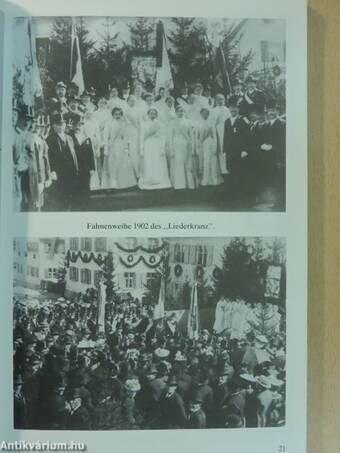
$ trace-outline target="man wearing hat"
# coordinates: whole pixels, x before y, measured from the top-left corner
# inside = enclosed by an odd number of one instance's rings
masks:
[[[242,84],[241,80],[237,79],[233,85],[233,89],[232,93],[230,93],[227,99],[227,104],[229,108],[230,106],[231,105],[235,105],[239,106],[242,101],[244,94],[242,90]]]
[[[247,159],[248,155],[247,150],[247,139],[249,128],[249,123],[245,118],[240,115],[238,103],[229,103],[230,117],[225,120],[224,128],[223,151],[226,156],[226,159],[228,170],[231,174],[232,190],[239,192],[241,183],[244,178],[244,174],[247,166]]]
[[[164,393],[159,402],[160,414],[159,426],[156,426],[161,429],[174,429],[185,428],[187,424],[187,416],[184,401],[183,399],[177,391],[177,380],[175,375],[171,375],[167,384],[167,389]]]
[[[27,428],[27,408],[26,399],[23,392],[23,386],[24,382],[20,373],[14,377],[14,429],[23,429]]]
[[[27,165],[23,162],[25,149],[24,148],[24,137],[23,130],[19,127],[21,118],[20,117],[21,110],[16,102],[14,102],[12,112],[12,123],[14,131],[13,144],[13,152],[14,174],[14,182],[13,186],[14,194],[15,205],[17,211],[21,210],[22,204],[21,172],[27,170]]]
[[[67,88],[64,82],[61,81],[56,84],[56,86],[55,90],[56,96],[51,99],[49,105],[49,111],[52,115],[56,113],[66,114],[68,111],[68,107],[66,95],[66,90]]]
[[[90,192],[90,180],[95,171],[95,163],[94,152],[91,139],[84,134],[84,119],[79,115],[74,115],[72,131],[70,135],[72,137],[78,164],[78,185],[75,203],[75,208],[79,210],[86,210],[88,203]]]
[[[240,103],[241,114],[247,116],[249,115],[251,109],[255,108],[257,111],[264,112],[265,104],[266,100],[265,95],[262,91],[257,89],[257,83],[255,79],[250,75],[246,80],[246,86],[247,88]]]
[[[49,160],[52,174],[51,175],[55,180],[53,187],[53,192],[51,193],[50,210],[69,210],[73,208],[74,204],[74,195],[78,188],[78,183],[79,167],[73,141],[71,137],[65,133],[66,123],[64,116],[60,113],[52,116],[52,129],[47,139]]]
[[[21,201],[20,206],[21,210],[28,210],[33,208],[34,204],[34,200],[37,195],[37,173],[34,156],[32,152],[32,140],[33,112],[32,107],[27,106],[23,106],[21,112],[21,118],[22,130],[19,131],[18,126],[15,138],[14,157],[15,166],[19,177],[20,185],[20,195]],[[17,114],[13,112],[14,121],[17,116]]]
[[[264,128],[263,143],[261,146],[261,158],[260,162],[259,175],[262,181],[262,192],[272,192],[271,199],[265,198],[267,193],[263,193],[261,202],[271,202],[275,204],[277,200],[278,193],[274,193],[273,190],[279,190],[284,192],[285,178],[285,171],[286,137],[286,129],[285,122],[279,118],[279,110],[276,102],[273,100],[266,104],[266,114],[267,120]]]
[[[190,402],[189,407],[189,412],[187,426],[188,429],[205,429],[206,427],[206,416],[203,410],[202,409],[202,401],[203,400],[198,397],[197,397]]]
[[[66,417],[66,429],[73,430],[91,430],[91,421],[89,413],[87,409],[83,406],[82,402],[81,391],[75,387],[69,397],[68,403],[69,405],[69,412]]]

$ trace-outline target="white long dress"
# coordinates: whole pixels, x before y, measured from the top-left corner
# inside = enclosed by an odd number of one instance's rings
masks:
[[[215,106],[211,111],[211,122],[215,125],[217,133],[218,147],[218,153],[222,174],[228,174],[227,167],[227,163],[223,151],[224,131],[225,121],[230,117],[230,113],[229,109],[225,106]]]
[[[128,106],[125,113],[125,117],[127,124],[126,129],[130,155],[134,166],[135,173],[139,178],[140,172],[140,163],[141,155],[140,157],[141,139],[141,117],[139,109],[136,107],[132,107],[132,108]]]
[[[157,120],[149,120],[144,124],[142,139],[142,167],[141,176],[139,182],[139,187],[144,190],[162,189],[171,187],[166,159],[165,142],[165,135],[161,123]]]
[[[118,121],[112,120],[107,128],[106,135],[106,141],[107,157],[104,170],[105,176],[105,188],[109,188],[122,189],[132,187],[137,185],[137,177],[135,172],[133,160],[129,151],[129,145],[127,133],[127,127],[125,121],[122,119]]]
[[[216,128],[208,121],[202,120],[197,130],[198,136],[197,140],[198,144],[198,150],[200,165],[200,169],[201,179],[200,184],[203,186],[213,186],[221,184],[223,180],[222,174],[218,157],[217,136]]]
[[[103,108],[100,108],[93,113],[93,118],[97,123],[99,128],[100,140],[100,145],[99,154],[95,156],[96,162],[96,168],[98,173],[99,181],[99,187],[100,189],[104,188],[105,181],[104,180],[105,178],[103,174],[104,164],[105,158],[104,154],[105,132],[107,130],[107,126],[112,119],[112,117],[107,107]]]
[[[191,189],[195,188],[195,184],[193,154],[193,137],[190,122],[184,118],[174,120],[172,126],[170,153],[170,174],[172,185],[175,189],[184,189],[186,188]]]

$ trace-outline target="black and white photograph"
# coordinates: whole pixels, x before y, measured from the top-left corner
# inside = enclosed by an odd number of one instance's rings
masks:
[[[13,130],[13,185],[14,211],[123,211],[127,210],[156,211],[212,211],[285,212],[286,171],[286,21],[281,19],[242,19],[186,17],[80,17],[15,17],[13,24],[12,126]]]
[[[49,430],[119,430],[271,428],[284,427],[286,419],[286,242],[282,237],[178,237],[158,238],[70,237],[15,238],[13,242],[13,367],[14,429]]]

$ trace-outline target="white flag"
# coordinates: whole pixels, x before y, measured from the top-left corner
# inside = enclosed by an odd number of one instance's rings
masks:
[[[191,299],[189,311],[187,330],[188,328],[188,337],[191,339],[198,339],[199,333],[199,321],[198,306],[198,302],[197,283],[195,283],[192,289],[191,295]]]
[[[163,33],[162,48],[162,62],[161,66],[157,68],[156,77],[156,93],[160,88],[164,88],[167,90],[173,89],[174,85],[172,76],[170,63],[167,48],[165,35]]]
[[[83,93],[85,89],[81,58],[79,43],[79,39],[76,30],[76,25],[73,19],[72,25],[71,48],[71,54],[70,77],[70,81],[76,84],[79,90],[79,94]]]
[[[165,304],[165,284],[164,279],[162,276],[161,281],[159,294],[158,303],[154,306],[153,319],[155,320],[159,319],[164,318],[165,314],[164,306]]]

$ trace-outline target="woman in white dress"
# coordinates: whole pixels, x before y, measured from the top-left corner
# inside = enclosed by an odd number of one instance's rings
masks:
[[[100,189],[104,188],[103,181],[104,156],[104,142],[105,140],[104,135],[107,128],[107,124],[111,121],[111,117],[110,112],[108,108],[107,101],[105,98],[100,98],[98,101],[98,109],[93,113],[93,117],[94,121],[98,124],[100,136],[100,145],[99,156],[95,156],[97,172],[98,172],[99,182]]]
[[[107,181],[107,188],[123,189],[135,186],[137,183],[137,177],[135,172],[133,160],[130,154],[129,147],[129,143],[127,131],[127,124],[123,117],[123,110],[116,106],[112,111],[112,121],[108,124],[105,136],[105,155],[107,156],[105,172]]]
[[[217,142],[217,134],[215,126],[211,124],[209,117],[211,112],[206,108],[202,108],[201,113],[201,121],[197,130],[197,142],[200,166],[200,184],[203,186],[213,186],[221,184],[223,181],[218,155]]]
[[[229,109],[225,105],[225,96],[222,94],[217,94],[215,98],[215,107],[211,111],[211,118],[212,124],[214,124],[216,128],[217,133],[218,147],[218,153],[222,174],[228,174],[227,167],[227,163],[225,159],[225,154],[223,153],[223,149],[224,131],[225,121],[230,117],[230,113]]]
[[[90,109],[85,109],[84,116],[83,133],[86,137],[91,139],[93,150],[96,170],[91,174],[90,185],[90,189],[92,191],[101,189],[102,169],[100,154],[101,150],[102,142],[99,126],[97,122],[94,117],[94,112]]]
[[[127,135],[129,147],[129,152],[132,159],[135,171],[137,177],[139,177],[140,171],[140,154],[141,132],[141,115],[139,110],[136,104],[136,99],[134,95],[130,95],[127,100],[128,105],[125,112],[125,117],[127,124]]]
[[[115,87],[113,87],[110,92],[109,96],[108,105],[109,110],[111,113],[113,109],[117,107],[122,109],[124,114],[126,105],[126,101],[120,98],[118,89]]]
[[[192,128],[189,120],[184,117],[184,108],[179,104],[176,109],[176,119],[172,122],[170,152],[170,175],[172,186],[176,189],[192,189],[197,187],[195,174],[193,150],[193,139]]]
[[[171,187],[166,159],[165,142],[165,136],[163,127],[158,118],[158,112],[155,108],[151,108],[148,112],[148,119],[144,125],[142,137],[142,147],[141,151],[142,157],[142,167],[141,176],[139,182],[139,187],[144,190],[150,190],[167,188]]]

